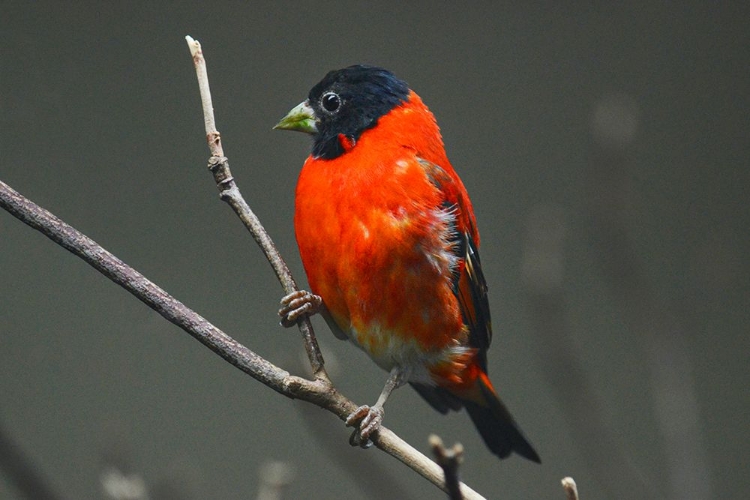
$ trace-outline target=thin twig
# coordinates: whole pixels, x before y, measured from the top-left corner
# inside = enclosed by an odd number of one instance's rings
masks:
[[[221,199],[229,204],[249,231],[266,256],[283,288],[285,295],[297,291],[298,287],[285,262],[265,229],[243,198],[236,184],[229,168],[228,159],[224,156],[220,133],[216,128],[207,70],[200,43],[189,36],[185,37],[191,52],[196,71],[203,110],[206,135],[211,155],[208,166],[220,191]],[[329,377],[325,371],[323,358],[316,339],[311,323],[307,317],[302,317],[298,324],[303,337],[304,344],[315,378],[329,382]]]
[[[439,436],[433,434],[429,436],[428,441],[438,464],[443,469],[448,496],[450,500],[463,500],[458,473],[458,469],[463,460],[463,447],[460,443],[456,443],[453,447],[449,449],[445,448],[443,441]]]
[[[579,500],[578,492],[576,483],[572,477],[564,477],[561,482],[566,494],[566,500]]]

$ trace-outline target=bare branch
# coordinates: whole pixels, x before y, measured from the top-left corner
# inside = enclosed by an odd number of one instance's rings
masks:
[[[460,489],[460,483],[458,475],[458,469],[463,460],[463,447],[460,443],[456,443],[452,448],[446,449],[441,438],[434,434],[429,436],[428,441],[436,458],[436,462],[440,465],[444,472],[446,486],[448,494],[450,500],[462,500],[464,498]]]
[[[249,375],[281,393],[285,393],[285,386],[288,373],[267,361],[236,341],[220,330],[98,244],[46,210],[40,207],[0,181],[0,206],[20,220],[40,232],[85,261],[104,275],[128,291],[166,319],[184,330],[213,351]]]
[[[213,110],[213,106],[207,74],[207,70],[200,43],[196,40],[189,36],[186,36],[186,40],[192,55],[197,75],[203,109],[205,129],[209,140],[209,145],[212,156],[220,157],[224,156],[219,134],[216,128]]]
[[[220,134],[216,128],[207,70],[200,43],[187,35],[186,40],[191,51],[198,81],[203,109],[207,140],[211,154],[208,166],[220,191],[221,199],[229,204],[249,231],[266,256],[283,288],[285,295],[297,291],[298,287],[287,266],[262,224],[243,198],[229,170],[228,158],[224,157]],[[312,325],[307,317],[302,317],[298,322],[303,338],[304,344],[315,378],[330,381],[325,371],[323,357],[316,340]]]

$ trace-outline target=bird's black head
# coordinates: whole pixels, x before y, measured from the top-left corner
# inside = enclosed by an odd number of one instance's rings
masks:
[[[306,101],[296,108],[279,123],[275,128],[305,131],[313,134],[314,138],[312,153],[314,157],[332,159],[342,155],[346,150],[340,139],[342,135],[351,143],[355,143],[364,131],[375,126],[380,118],[402,103],[408,101],[409,91],[407,84],[385,69],[363,65],[356,65],[342,69],[331,71],[317,84],[311,90]]]

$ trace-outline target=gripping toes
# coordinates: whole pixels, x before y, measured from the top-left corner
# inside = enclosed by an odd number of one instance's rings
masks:
[[[373,444],[369,437],[378,431],[381,426],[384,414],[383,408],[376,405],[371,407],[364,405],[356,409],[353,413],[349,415],[346,421],[346,426],[355,426],[359,422],[359,428],[354,430],[350,438],[350,444],[364,448],[369,448]]]
[[[296,324],[297,320],[304,315],[311,315],[317,313],[322,304],[322,298],[305,290],[299,290],[285,296],[281,300],[281,307],[278,312],[281,319],[282,326],[286,327],[290,327]]]

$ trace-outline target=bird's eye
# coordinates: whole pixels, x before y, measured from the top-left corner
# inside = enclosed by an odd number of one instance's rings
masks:
[[[341,105],[341,99],[337,93],[331,92],[327,92],[322,96],[320,101],[322,108],[326,111],[330,113],[334,113],[338,110]]]

